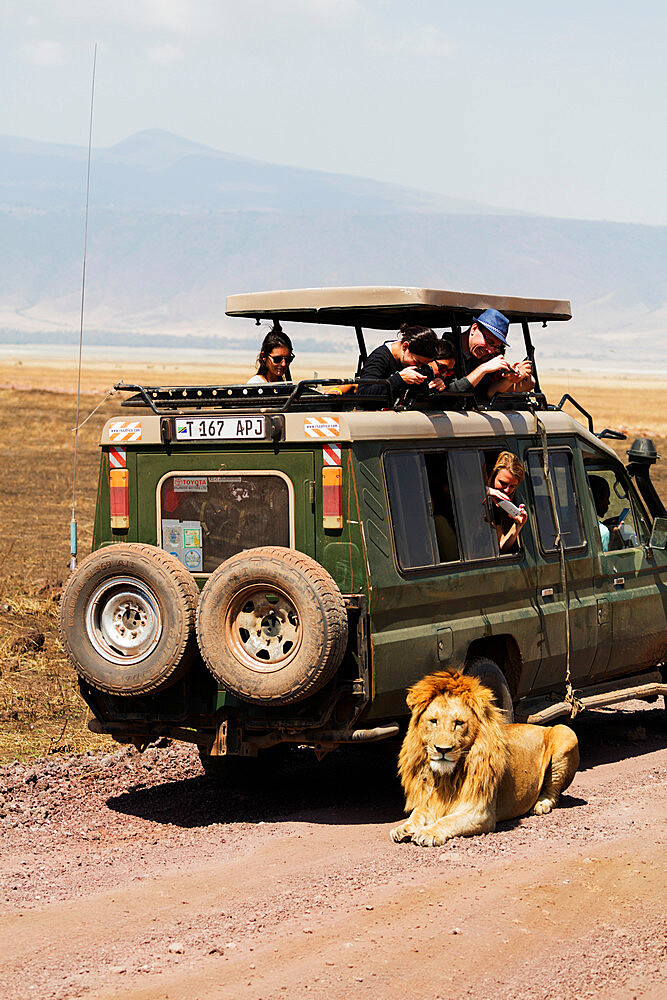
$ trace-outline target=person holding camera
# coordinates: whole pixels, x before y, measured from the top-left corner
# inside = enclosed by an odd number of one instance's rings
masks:
[[[372,351],[366,360],[359,376],[360,385],[357,391],[359,395],[381,395],[385,392],[382,385],[362,385],[369,381],[387,380],[396,396],[408,387],[420,386],[435,379],[435,373],[430,380],[427,372],[418,370],[436,359],[438,339],[433,330],[425,327],[402,324],[399,330],[400,338],[394,341],[388,341]]]
[[[524,504],[517,506],[513,503],[514,494],[525,474],[523,463],[516,455],[508,451],[504,451],[499,454],[488,480],[487,493],[492,521],[497,533],[499,549],[503,553],[510,553],[518,550],[519,535],[527,520],[527,514]]]
[[[469,329],[462,334],[461,345],[465,376],[449,387],[450,391],[474,391],[476,396],[487,399],[504,392],[528,392],[534,388],[535,382],[532,376],[532,365],[528,359],[512,364],[505,359],[504,353],[508,345],[509,320],[499,310],[487,309],[474,321]]]

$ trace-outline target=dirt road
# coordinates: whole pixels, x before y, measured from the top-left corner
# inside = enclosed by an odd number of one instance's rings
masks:
[[[90,998],[97,1000],[238,1000],[383,998],[584,998],[646,1000],[663,995],[667,952],[665,841],[667,837],[667,762],[662,711],[635,702],[622,711],[587,713],[575,723],[582,746],[582,767],[556,812],[503,825],[494,835],[453,841],[438,850],[391,844],[387,831],[401,814],[402,796],[393,776],[394,756],[381,748],[333,753],[318,766],[308,752],[296,752],[280,774],[238,790],[223,789],[204,777],[192,748],[168,744],[151,748],[142,756],[125,747],[111,754],[53,758],[0,769],[1,998]]]

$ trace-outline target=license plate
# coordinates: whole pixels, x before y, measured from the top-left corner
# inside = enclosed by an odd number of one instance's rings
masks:
[[[266,418],[262,416],[250,417],[190,417],[174,419],[175,435],[177,441],[206,440],[266,439],[267,435]]]

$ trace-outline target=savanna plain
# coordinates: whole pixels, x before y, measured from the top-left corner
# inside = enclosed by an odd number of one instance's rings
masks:
[[[226,789],[205,778],[193,748],[161,739],[142,754],[87,731],[87,714],[57,639],[57,607],[68,562],[76,376],[74,364],[6,356],[1,377],[0,493],[3,524],[0,548],[0,997],[159,1000],[274,1000],[278,998],[498,998],[662,998],[667,946],[665,851],[667,807],[667,756],[663,705],[634,702],[615,709],[583,713],[574,722],[582,752],[582,766],[555,813],[503,824],[496,833],[428,849],[390,843],[388,830],[402,816],[402,794],[395,776],[396,745],[335,752],[318,764],[309,751],[295,751],[279,775]],[[621,457],[637,435],[650,435],[665,458],[654,467],[653,479],[663,498],[667,495],[667,380],[551,372],[541,380],[552,402],[568,391],[594,415],[596,426],[624,430],[629,440],[611,443]],[[247,368],[129,363],[85,364],[79,420],[86,418],[118,379],[175,384],[246,381]],[[98,439],[104,420],[121,412],[114,396],[101,403],[79,433],[76,496],[80,554],[89,551],[97,485]]]

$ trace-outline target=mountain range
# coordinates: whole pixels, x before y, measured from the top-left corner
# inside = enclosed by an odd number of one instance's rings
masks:
[[[571,299],[575,319],[537,334],[538,350],[547,362],[621,367],[625,363],[666,370],[660,360],[667,345],[667,227],[540,217],[366,179],[277,165],[218,151],[165,132],[141,132],[107,149],[95,149],[92,156],[86,282],[86,341],[106,346],[121,344],[255,348],[258,337],[253,324],[224,317],[226,294],[262,289],[340,285],[395,284]],[[0,343],[63,343],[78,337],[87,149],[0,136]],[[295,332],[302,350],[346,350],[353,340],[343,331],[305,328]]]

